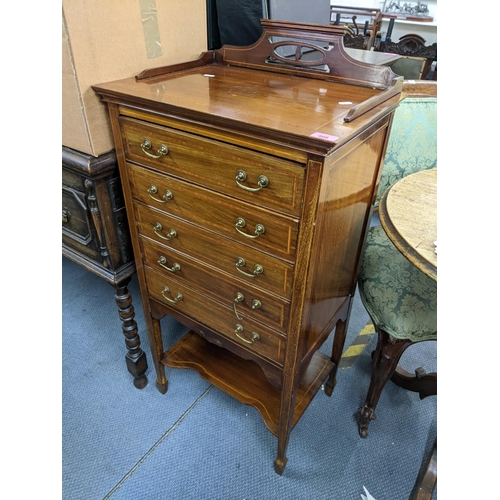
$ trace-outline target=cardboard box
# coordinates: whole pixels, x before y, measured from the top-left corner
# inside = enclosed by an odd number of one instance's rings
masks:
[[[95,156],[114,149],[106,106],[92,89],[91,85],[134,76],[144,70],[198,58],[207,48],[206,0],[172,0],[166,1],[140,0],[63,0],[62,47],[62,145]]]

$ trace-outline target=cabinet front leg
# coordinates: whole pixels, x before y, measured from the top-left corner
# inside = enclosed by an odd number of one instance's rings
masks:
[[[128,371],[134,378],[133,383],[136,388],[141,389],[147,385],[148,381],[145,373],[148,367],[146,356],[141,347],[137,324],[135,320],[135,314],[132,302],[132,298],[127,286],[131,279],[130,277],[113,286],[115,289],[115,300],[118,307],[119,316],[122,322],[122,329],[125,339],[125,343],[128,351],[125,357]]]
[[[160,320],[146,313],[146,320],[148,331],[150,346],[157,377],[156,380],[156,384],[158,389],[161,394],[165,394],[168,389],[168,380],[165,374],[165,367],[161,362],[164,352]]]
[[[290,392],[286,391],[286,386],[282,393],[280,408],[280,413],[277,438],[278,438],[278,450],[277,457],[274,463],[274,469],[277,474],[282,475],[288,460],[286,456],[286,452],[291,432],[297,391],[298,382],[295,380]]]
[[[288,460],[285,456],[281,457],[278,456],[275,461],[274,464],[274,468],[276,473],[280,475],[282,475],[283,472],[285,468],[286,464]]]

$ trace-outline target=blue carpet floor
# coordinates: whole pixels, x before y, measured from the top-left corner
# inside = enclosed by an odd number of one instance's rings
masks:
[[[351,367],[340,370],[337,385],[330,399],[321,389],[291,434],[287,455],[288,463],[282,476],[275,474],[273,464],[276,454],[277,440],[267,429],[257,411],[236,401],[188,370],[166,369],[170,387],[164,396],[156,388],[136,276],[130,284],[142,346],[148,358],[148,384],[142,391],[135,388],[125,365],[126,349],[114,297],[114,290],[108,283],[67,259],[62,258],[62,428],[62,499],[67,500],[191,500],[310,500],[360,500],[364,485],[375,500],[402,500],[408,498],[422,463],[436,436],[436,395],[420,401],[419,396],[388,383],[377,407],[377,419],[370,424],[368,438],[360,439],[354,415],[365,398],[370,376],[370,353],[376,344],[374,336]],[[409,372],[419,365],[428,371],[436,370],[436,343],[430,342],[410,347],[403,356],[402,364]],[[346,349],[370,319],[356,296],[349,327]],[[170,343],[187,330],[170,318],[163,318],[162,327]],[[320,350],[330,354],[331,337]],[[437,486],[433,498],[437,499]]]

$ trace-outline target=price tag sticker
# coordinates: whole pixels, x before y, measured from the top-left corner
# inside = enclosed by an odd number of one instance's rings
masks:
[[[318,132],[314,132],[316,133],[311,134],[311,137],[322,139],[329,142],[335,142],[340,138],[337,136],[335,136]]]

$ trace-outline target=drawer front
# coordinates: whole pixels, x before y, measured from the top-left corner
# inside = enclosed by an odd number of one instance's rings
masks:
[[[155,210],[138,203],[134,203],[135,211],[139,232],[145,236],[168,247],[200,260],[242,281],[277,294],[285,298],[290,298],[292,286],[293,272],[293,265],[190,223]]]
[[[167,213],[195,223],[255,248],[277,254],[285,259],[292,260],[295,254],[298,228],[298,220],[238,201],[228,197],[186,182],[136,166],[128,164],[131,176],[131,187],[133,195],[136,199],[152,206]]]
[[[304,180],[304,165],[261,153],[254,152],[247,149],[168,128],[150,124],[134,119],[121,117],[120,120],[127,159],[200,184],[221,193],[236,197],[256,205],[273,209],[296,216],[300,214]],[[161,149],[162,144],[166,147],[167,154],[162,154]]]
[[[155,271],[166,276],[174,274],[176,279],[188,285],[203,289],[227,307],[233,308],[234,319],[249,318],[268,325],[285,333],[288,322],[289,308],[289,302],[285,301],[262,290],[255,288],[220,271],[192,259],[165,246],[156,243],[141,236],[141,242],[145,263]]]
[[[237,320],[234,316],[232,309],[224,306],[209,297],[174,279],[156,273],[150,269],[146,267],[146,279],[149,295],[162,302],[179,310],[201,324],[205,324],[207,327],[215,330],[235,344],[246,349],[252,353],[257,354],[282,365],[286,338],[249,319]]]

